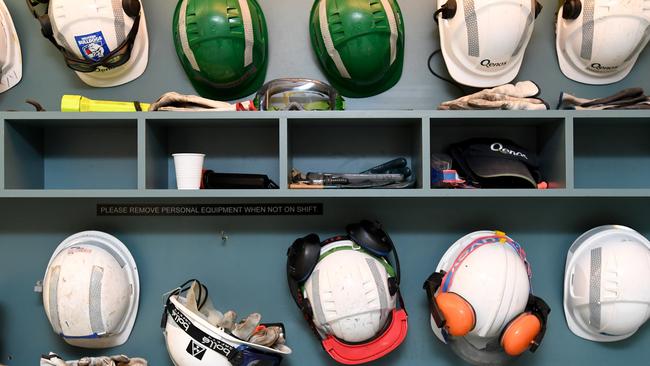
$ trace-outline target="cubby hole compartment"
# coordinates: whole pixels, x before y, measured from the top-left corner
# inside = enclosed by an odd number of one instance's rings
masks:
[[[288,119],[288,170],[297,169],[303,173],[314,172],[358,173],[398,157],[406,158],[416,180],[416,188],[422,188],[422,118],[372,118],[308,119]]]
[[[137,120],[120,120],[98,119],[89,120],[76,119],[72,120],[7,120],[5,124],[5,189],[137,189]]]
[[[542,178],[549,184],[549,188],[566,188],[566,138],[564,118],[507,118],[436,118],[430,120],[430,144],[432,153],[447,153],[450,145],[471,138],[497,138],[508,139],[530,151],[535,152],[539,161]],[[426,170],[431,172],[431,166]]]
[[[574,118],[574,160],[575,188],[650,188],[650,118]]]
[[[204,168],[221,173],[241,173],[264,174],[279,185],[279,121],[275,119],[172,119],[168,120],[147,120],[146,137],[146,189],[177,189],[172,153],[205,153]]]

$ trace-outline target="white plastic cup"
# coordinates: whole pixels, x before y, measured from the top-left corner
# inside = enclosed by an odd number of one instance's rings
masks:
[[[193,190],[200,189],[204,159],[206,154],[196,153],[173,153],[177,185],[178,190]]]

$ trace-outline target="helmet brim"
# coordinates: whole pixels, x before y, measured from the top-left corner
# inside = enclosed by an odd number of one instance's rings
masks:
[[[0,17],[2,21],[3,31],[8,38],[7,41],[9,48],[7,53],[10,66],[2,71],[0,82],[0,93],[7,91],[20,82],[22,78],[22,60],[20,42],[11,16],[8,9],[3,1],[0,1]]]
[[[584,233],[576,239],[570,248],[567,255],[564,280],[564,291],[563,304],[565,317],[569,328],[574,334],[580,337],[591,341],[604,342],[613,342],[622,340],[628,338],[633,335],[636,331],[623,335],[608,335],[587,331],[574,316],[570,308],[571,278],[578,258],[584,254],[590,252],[594,247],[599,246],[600,239],[612,234],[624,234],[645,244],[650,251],[650,242],[640,234],[631,228],[620,225],[604,225],[592,229]]]
[[[68,338],[64,337],[65,342],[73,346],[85,348],[106,348],[115,347],[123,344],[127,341],[134,326],[139,306],[139,296],[140,290],[139,277],[136,264],[134,259],[127,247],[117,238],[109,234],[98,231],[84,231],[68,237],[56,248],[48,264],[46,273],[44,278],[47,278],[48,272],[54,259],[62,252],[73,246],[91,243],[103,248],[108,251],[113,255],[119,257],[119,261],[124,262],[129,282],[133,284],[133,294],[127,312],[127,316],[120,332],[114,335],[89,339],[87,338]]]
[[[281,350],[268,347],[242,340],[243,339],[236,338],[209,323],[209,322],[187,308],[182,302],[178,300],[178,295],[172,295],[169,299],[172,304],[198,328],[202,331],[221,340],[226,342],[236,348],[242,345],[267,353],[282,355],[287,355],[292,353],[292,350],[286,346]],[[168,316],[166,326],[171,326],[175,322]]]

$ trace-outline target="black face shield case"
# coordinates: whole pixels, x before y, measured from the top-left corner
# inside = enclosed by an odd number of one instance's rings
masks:
[[[506,139],[477,138],[464,141],[450,146],[449,153],[452,157],[454,169],[471,184],[484,188],[537,188],[537,183],[541,182],[541,178],[536,154],[525,149]]]

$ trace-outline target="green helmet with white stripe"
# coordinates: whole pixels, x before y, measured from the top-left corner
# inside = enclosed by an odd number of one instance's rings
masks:
[[[179,0],[174,16],[173,31],[175,47],[183,67],[194,87],[201,96],[212,99],[227,100],[239,99],[252,94],[263,84],[268,62],[268,37],[265,19],[259,4],[254,0]]]
[[[310,27],[311,43],[322,68],[331,84],[343,95],[351,97],[366,97],[378,94],[389,89],[399,81],[402,72],[404,51],[404,27],[401,12],[396,0],[316,0],[311,11]]]

